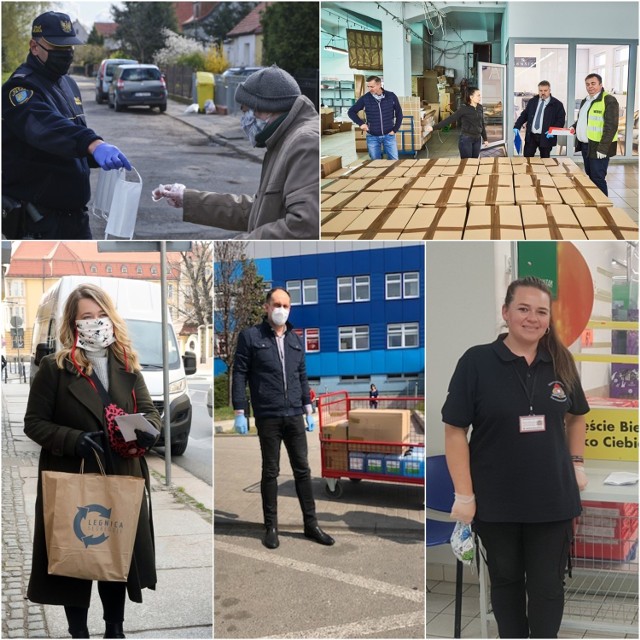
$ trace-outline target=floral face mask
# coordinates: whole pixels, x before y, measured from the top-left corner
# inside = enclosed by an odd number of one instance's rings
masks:
[[[112,322],[108,317],[103,318],[80,320],[76,321],[77,335],[76,346],[90,352],[93,351],[98,351],[108,347],[115,341],[115,337]]]

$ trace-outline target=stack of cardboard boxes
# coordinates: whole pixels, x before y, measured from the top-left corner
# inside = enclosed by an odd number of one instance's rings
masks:
[[[563,158],[494,158],[466,159],[442,158],[433,160],[366,161],[330,174],[323,184],[321,200],[323,238],[362,239],[638,239],[638,226],[622,209],[615,207],[572,160]]]

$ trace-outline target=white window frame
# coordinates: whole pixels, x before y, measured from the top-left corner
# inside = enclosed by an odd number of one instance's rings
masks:
[[[353,302],[354,293],[353,288],[353,281],[352,277],[348,276],[338,276],[336,285],[337,299],[337,303],[340,304],[350,303]],[[341,291],[347,290],[348,294],[348,298],[341,298]]]
[[[302,279],[302,300],[304,305],[311,305],[318,304],[318,279]],[[315,300],[307,300],[307,291],[315,291]]]
[[[298,306],[302,305],[302,284],[301,280],[294,280],[290,281],[285,281],[285,287],[290,297],[290,306]]]
[[[385,300],[398,300],[402,299],[403,289],[403,282],[402,273],[386,273],[385,276]],[[389,286],[391,285],[398,286],[399,292],[397,296],[391,296],[389,293]]]
[[[366,302],[370,301],[371,295],[370,276],[368,275],[353,276],[353,296],[355,302]],[[362,298],[358,296],[358,287],[363,285],[365,283],[358,283],[358,279],[366,280],[367,293],[367,297],[362,297]]]
[[[415,322],[410,323],[395,323],[387,325],[387,350],[400,349],[415,348],[419,347],[419,323]],[[391,345],[391,336],[396,337],[400,336],[400,345]],[[416,344],[407,344],[407,338],[410,336],[415,336],[416,340]]]
[[[408,299],[415,299],[420,297],[420,276],[419,272],[415,271],[416,272],[407,272],[403,273],[402,292],[403,298]],[[416,288],[417,290],[415,295],[407,295],[407,286],[415,282],[417,284]]]
[[[304,339],[305,349],[305,353],[318,353],[321,351],[320,332],[319,328],[312,327],[305,329]],[[308,349],[308,342],[309,332],[316,332],[317,336],[318,350],[312,350]]]
[[[355,326],[339,327],[339,352],[366,351],[370,350],[370,331],[368,325],[359,325]],[[357,348],[357,341],[358,337],[362,338],[366,334],[367,344],[366,348]],[[351,348],[342,348],[342,342],[343,338],[348,338],[351,342]]]

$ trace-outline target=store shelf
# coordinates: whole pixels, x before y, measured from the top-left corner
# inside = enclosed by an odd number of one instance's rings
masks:
[[[334,109],[334,114],[338,116],[343,108],[350,107],[355,103],[354,90],[354,81],[321,79],[321,101],[326,107]]]

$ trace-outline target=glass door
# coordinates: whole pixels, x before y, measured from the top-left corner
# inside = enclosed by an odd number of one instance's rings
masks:
[[[506,140],[505,136],[506,126],[505,114],[506,94],[506,65],[492,63],[478,62],[478,79],[484,110],[485,125],[489,147],[505,144]]]

